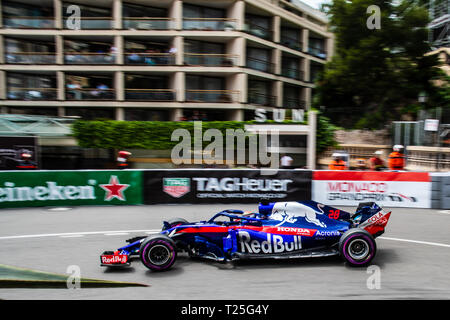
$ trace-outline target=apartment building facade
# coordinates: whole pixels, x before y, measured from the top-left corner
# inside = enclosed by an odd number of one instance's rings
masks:
[[[0,113],[64,116],[77,116],[85,119],[104,118],[120,120],[252,120],[257,109],[265,109],[269,118],[276,109],[310,109],[315,77],[333,54],[333,35],[328,31],[326,18],[319,12],[301,3],[282,0],[98,0],[94,2],[87,0],[0,0]]]

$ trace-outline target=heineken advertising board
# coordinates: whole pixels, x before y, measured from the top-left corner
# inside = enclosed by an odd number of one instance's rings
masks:
[[[307,170],[278,170],[274,175],[262,175],[260,170],[207,169],[199,170],[148,170],[144,171],[144,202],[147,204],[170,203],[256,203],[262,198],[266,198],[272,201],[299,201],[311,199],[311,180],[312,172]]]
[[[119,205],[142,204],[142,172],[133,170],[127,171],[116,170],[110,171],[94,170],[61,171],[36,171],[30,172],[24,171],[0,172],[0,208],[39,206],[66,206],[89,205]]]

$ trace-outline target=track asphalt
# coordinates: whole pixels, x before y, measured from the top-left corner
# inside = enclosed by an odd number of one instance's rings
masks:
[[[123,245],[126,239],[160,229],[164,219],[182,217],[190,221],[206,220],[215,213],[224,209],[258,210],[256,205],[163,205],[58,208],[1,209],[0,214],[0,260],[2,264],[48,272],[70,275],[70,270],[79,269],[81,277],[146,284],[148,287],[64,289],[0,289],[0,299],[159,299],[166,300],[183,299],[198,300],[221,299],[229,300],[254,299],[288,300],[299,299],[450,299],[450,212],[443,210],[397,208],[384,208],[393,212],[384,235],[377,239],[378,252],[370,268],[349,268],[339,257],[287,260],[238,262],[229,264],[190,259],[185,255],[180,255],[172,270],[161,273],[150,272],[137,259],[130,268],[110,270],[99,266],[99,254],[105,250],[113,250]],[[353,213],[355,208],[342,208]]]

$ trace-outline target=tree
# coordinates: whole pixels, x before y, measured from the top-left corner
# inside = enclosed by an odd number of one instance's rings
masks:
[[[426,27],[429,20],[427,9],[414,1],[393,2],[376,0],[335,0],[324,8],[330,18],[330,28],[335,34],[335,55],[325,68],[318,80],[315,101],[315,107],[324,106],[324,115],[329,117],[334,123],[347,128],[381,128],[391,120],[399,120],[409,105],[417,104],[418,93],[424,92],[432,96],[436,90],[430,80],[437,75],[437,57],[424,55],[430,50],[428,42],[428,31]],[[371,12],[367,13],[367,8],[374,5],[379,8],[380,29],[368,27],[368,20],[375,18]]]

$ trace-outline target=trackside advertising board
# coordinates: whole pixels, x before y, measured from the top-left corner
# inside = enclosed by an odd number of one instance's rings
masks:
[[[361,202],[375,202],[380,205],[388,207],[406,207],[431,208],[431,179],[428,173],[424,172],[387,172],[343,171],[339,172],[335,171],[314,171],[312,185],[312,200],[332,206],[341,205],[356,206]]]
[[[264,196],[272,201],[311,200],[311,171],[303,170],[279,170],[273,175],[261,175],[261,170],[227,170],[215,169],[193,170],[180,170],[144,170],[144,200],[146,204],[167,203],[187,203],[191,204],[202,203],[256,203]]]
[[[119,205],[142,204],[142,171],[98,170],[78,170],[74,171],[56,170],[54,171],[18,171],[0,172],[0,208],[43,206],[66,206],[89,205]]]

